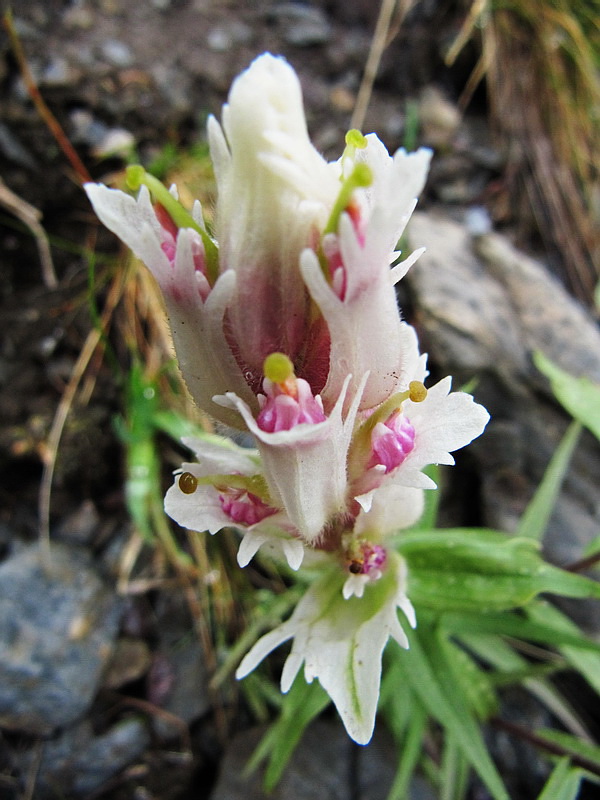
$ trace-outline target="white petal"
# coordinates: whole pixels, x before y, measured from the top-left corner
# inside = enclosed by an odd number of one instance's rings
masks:
[[[242,679],[256,668],[261,661],[275,649],[283,643],[293,637],[294,633],[294,627],[289,623],[285,623],[259,639],[243,659],[235,673],[237,679]]]
[[[278,506],[284,508],[289,518],[304,539],[311,543],[316,540],[329,520],[346,509],[347,476],[346,471],[347,451],[365,377],[345,418],[342,418],[342,410],[350,377],[348,376],[335,406],[326,421],[314,424],[302,423],[290,430],[271,433],[264,432],[260,429],[246,404],[231,392],[214,400],[236,409],[242,416],[249,430],[256,438],[262,459],[264,471],[271,495]]]
[[[360,535],[367,535],[371,532],[375,531],[383,537],[413,525],[421,517],[424,507],[423,489],[419,488],[408,487],[390,482],[386,482],[372,492],[372,504],[370,510],[366,513],[361,511],[355,525],[355,534]]]
[[[167,257],[161,248],[160,227],[150,201],[148,189],[142,185],[137,200],[121,191],[108,188],[100,184],[86,183],[84,188],[97,215],[103,224],[119,237],[152,272],[160,284],[169,278],[171,268]]]
[[[258,451],[241,447],[235,444],[231,440],[222,439],[222,445],[216,441],[193,437],[184,437],[181,442],[193,452],[199,462],[195,467],[199,470],[194,472],[198,477],[214,474],[237,474],[250,476],[260,472],[260,463]],[[184,465],[183,470],[187,469],[189,465]]]
[[[218,494],[213,487],[200,485],[193,494],[182,493],[177,478],[174,483],[166,493],[164,505],[166,513],[181,526],[194,531],[208,531],[213,534],[230,525],[232,521],[223,511],[219,501]],[[196,465],[186,464],[185,469],[200,478],[200,471]]]

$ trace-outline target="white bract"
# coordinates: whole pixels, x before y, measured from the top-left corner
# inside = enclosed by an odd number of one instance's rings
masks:
[[[217,183],[215,240],[207,233],[199,203],[189,212],[178,203],[176,189],[168,191],[140,167],[129,168],[128,180],[138,197],[95,184],[85,187],[98,216],[152,270],[164,297],[181,371],[197,404],[218,419],[254,435],[257,450],[242,448],[218,437],[184,440],[196,457],[178,470],[164,502],[167,513],[184,527],[213,534],[232,526],[243,534],[237,558],[243,567],[260,551],[285,560],[294,571],[306,563],[317,576],[288,620],[259,640],[245,657],[237,673],[241,679],[278,645],[293,639],[281,680],[283,692],[288,690],[303,664],[306,681],[317,678],[334,702],[351,737],[364,744],[372,735],[379,693],[382,652],[390,636],[407,648],[405,625],[416,625],[406,565],[390,544],[395,533],[414,524],[422,514],[424,490],[435,486],[422,470],[429,464],[453,464],[451,453],[482,433],[489,414],[466,393],[451,393],[449,377],[425,390],[426,364],[412,327],[401,320],[394,287],[422,251],[416,251],[399,263],[396,248],[425,183],[431,152],[389,154],[376,135],[350,131],[342,157],[330,164],[316,151],[308,136],[298,77],[284,60],[265,53],[235,80],[220,122],[209,119],[208,134]]]

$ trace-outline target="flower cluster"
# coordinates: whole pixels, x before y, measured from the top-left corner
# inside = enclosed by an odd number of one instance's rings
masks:
[[[422,470],[428,464],[453,464],[452,452],[483,432],[489,414],[466,393],[450,393],[450,378],[425,389],[426,367],[413,328],[401,320],[394,288],[421,251],[401,261],[396,248],[425,182],[431,152],[389,154],[376,135],[350,131],[342,157],[332,164],[324,160],[308,138],[298,77],[283,59],[264,54],[234,81],[220,124],[211,117],[207,130],[218,189],[214,238],[207,232],[199,203],[189,213],[179,204],[175,187],[168,191],[138,167],[128,173],[137,198],[98,184],[85,187],[97,215],[151,269],[163,293],[180,368],[196,403],[222,422],[254,434],[256,450],[201,440],[185,441],[197,459],[183,465],[165,499],[166,512],[183,526],[212,533],[233,525],[243,533],[237,560],[244,567],[261,547],[282,558],[296,571],[304,561],[321,571],[289,619],[257,642],[241,663],[237,675],[243,678],[278,644],[294,639],[280,681],[286,692],[303,664],[307,681],[317,677],[334,702],[351,737],[363,744],[371,738],[376,711],[383,649],[389,637],[408,647],[403,625],[415,626],[406,564],[388,543],[391,534],[416,522],[423,510],[423,490],[436,487]]]

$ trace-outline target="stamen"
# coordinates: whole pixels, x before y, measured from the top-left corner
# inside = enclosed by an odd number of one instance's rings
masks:
[[[371,185],[373,181],[373,175],[372,171],[368,165],[364,163],[354,164],[353,172],[343,181],[340,192],[337,198],[326,226],[322,234],[336,233],[341,215],[351,203],[353,193],[356,189],[366,187]]]
[[[132,191],[138,191],[143,184],[148,188],[156,202],[160,203],[178,228],[190,228],[196,231],[201,237],[205,252],[207,277],[211,286],[216,282],[219,270],[218,259],[218,249],[216,244],[204,229],[196,222],[188,211],[175,199],[164,185],[156,178],[150,174],[140,165],[129,165],[126,170],[126,181],[128,188]]]
[[[183,472],[180,476],[178,480],[178,484],[180,489],[183,493],[188,495],[193,494],[196,490],[198,486],[198,479],[192,473],[188,472]]]
[[[226,488],[219,495],[219,502],[224,513],[228,515],[233,522],[250,526],[258,523],[267,517],[277,513],[277,509],[268,506],[265,502],[255,495],[251,493],[240,489]]]
[[[367,138],[363,135],[361,131],[357,129],[350,129],[345,136],[345,141],[348,148],[361,149],[365,149],[368,143]]]
[[[398,410],[384,423],[379,423],[373,431],[371,439],[371,457],[367,465],[368,469],[380,465],[384,467],[387,474],[397,468],[415,448],[415,429],[408,419]]]
[[[301,423],[320,423],[326,419],[320,397],[314,396],[311,388],[306,380],[296,378],[292,361],[284,353],[274,352],[265,359],[263,366],[265,377],[263,384],[264,395],[259,395],[261,409],[257,417],[257,423],[261,430],[271,433],[290,429]]]
[[[427,397],[427,390],[421,381],[411,381],[408,390],[395,393],[377,408],[360,426],[354,435],[350,451],[349,462],[359,475],[366,463],[372,460],[373,433],[377,425],[381,423],[387,425],[401,409],[404,401],[422,402]]]
[[[279,352],[273,352],[265,359],[263,367],[263,372],[266,378],[277,384],[283,384],[290,378],[294,376],[294,367],[292,362],[287,355]]]
[[[409,384],[409,399],[413,402],[422,402],[427,396],[427,390],[423,383],[419,381],[411,381]]]
[[[372,580],[376,580],[381,577],[381,573],[387,561],[387,552],[383,546],[363,540],[361,541],[353,541],[346,552],[347,566],[349,572],[354,575],[366,575]]]

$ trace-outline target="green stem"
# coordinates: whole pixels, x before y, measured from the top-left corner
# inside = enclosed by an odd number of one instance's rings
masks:
[[[138,190],[141,185],[145,185],[151,193],[154,199],[162,205],[178,228],[190,228],[196,231],[200,236],[204,246],[206,262],[206,270],[208,281],[212,287],[216,281],[219,273],[218,254],[218,247],[206,231],[194,220],[192,216],[157,178],[150,174],[140,165],[127,166],[126,175],[127,186],[133,191]]]

